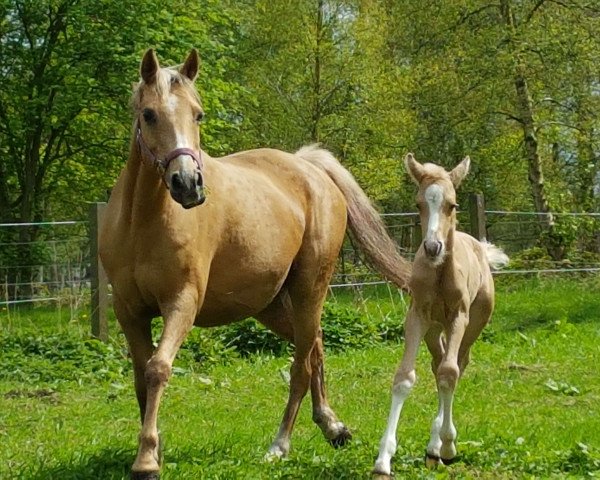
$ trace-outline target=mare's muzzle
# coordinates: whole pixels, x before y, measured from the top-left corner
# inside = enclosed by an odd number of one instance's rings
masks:
[[[201,151],[196,151],[190,148],[178,148],[173,150],[162,159],[156,156],[145,143],[142,134],[141,129],[138,122],[136,129],[136,138],[144,161],[156,167],[163,176],[163,180],[170,192],[173,199],[187,209],[200,205],[204,202],[206,198],[204,192],[202,171],[203,165],[201,155]],[[174,171],[169,169],[170,164],[176,159],[181,159],[186,157],[192,158],[194,164],[194,168],[182,168],[181,163],[178,169]]]
[[[204,193],[203,178],[200,170],[196,170],[189,172],[180,170],[172,173],[168,181],[170,193],[173,199],[187,209],[200,205],[204,202],[206,198]]]

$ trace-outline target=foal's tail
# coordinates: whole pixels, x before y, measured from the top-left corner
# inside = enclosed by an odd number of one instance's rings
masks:
[[[481,243],[484,248],[488,262],[492,270],[498,270],[506,266],[509,262],[509,258],[502,249],[490,243],[482,241]]]
[[[389,236],[379,214],[375,209],[368,198],[349,171],[348,172],[330,152],[315,145],[310,145],[301,148],[296,154],[326,172],[346,198],[349,226],[354,238],[369,261],[382,275],[405,291],[409,291],[408,283],[413,265],[399,254],[396,244]]]

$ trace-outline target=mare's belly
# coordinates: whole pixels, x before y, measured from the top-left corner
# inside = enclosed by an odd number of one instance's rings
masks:
[[[289,272],[289,266],[269,271],[255,272],[250,274],[240,271],[236,271],[234,264],[231,271],[225,278],[221,278],[217,275],[210,277],[204,301],[194,323],[198,326],[214,326],[223,325],[250,317],[262,311],[269,305],[280,290]]]

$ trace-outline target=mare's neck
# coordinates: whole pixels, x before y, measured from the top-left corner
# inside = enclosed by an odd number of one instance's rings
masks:
[[[130,215],[131,223],[135,225],[143,224],[149,220],[157,217],[161,212],[165,212],[171,205],[171,201],[169,193],[163,182],[162,178],[156,169],[143,161],[138,147],[134,139],[131,143],[130,152],[126,167],[126,178],[124,207]]]

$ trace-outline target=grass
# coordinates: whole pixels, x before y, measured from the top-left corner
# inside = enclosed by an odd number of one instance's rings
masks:
[[[419,382],[405,405],[398,432],[399,444],[393,467],[398,478],[600,478],[600,382],[597,365],[600,360],[600,289],[596,279],[580,282],[536,279],[518,282],[499,280],[495,319],[473,350],[473,361],[456,394],[455,411],[460,461],[447,469],[431,472],[423,468],[423,456],[437,402],[426,349],[421,349],[418,365]],[[389,408],[389,383],[402,352],[401,342],[390,340],[367,343],[365,348],[340,349],[326,358],[326,374],[331,405],[353,431],[354,441],[344,449],[331,450],[311,420],[309,397],[303,404],[292,440],[292,452],[287,460],[267,464],[261,460],[276,430],[288,395],[283,373],[289,366],[289,357],[268,355],[226,356],[226,361],[194,362],[190,355],[182,355],[161,406],[160,422],[165,448],[163,479],[288,479],[369,478]],[[23,312],[0,318],[0,442],[1,448],[0,479],[49,479],[126,478],[135,455],[139,425],[130,372],[119,335],[107,346],[84,340],[87,328],[84,322],[68,321],[52,331],[52,315]],[[399,323],[406,305],[400,297],[381,288],[363,292],[362,298],[338,290],[332,303],[357,309],[365,322]]]

